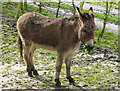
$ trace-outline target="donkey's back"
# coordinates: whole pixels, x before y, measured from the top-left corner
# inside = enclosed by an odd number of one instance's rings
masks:
[[[34,12],[29,12],[31,13],[27,13],[23,15],[18,19],[17,23],[17,27],[19,35],[21,36],[24,41],[23,42],[27,40],[28,41],[40,46],[41,47],[45,47],[46,45],[46,49],[54,49],[58,46],[59,42],[59,37],[61,29],[61,23],[60,23],[62,20],[62,18],[49,18],[38,13]]]
[[[75,41],[79,41],[76,39],[78,34],[77,33],[77,29],[78,31],[80,27],[79,25],[80,21],[79,23],[79,18],[76,14],[76,16],[72,16],[72,17],[68,19],[69,18],[49,18],[38,13],[34,12],[28,12],[30,13],[26,13],[19,18],[17,22],[17,25],[18,33],[20,36],[24,45],[29,44],[31,45],[31,43],[35,45],[34,46],[43,48],[51,50],[56,50],[56,51],[60,49],[61,43],[62,45],[62,49],[63,47],[63,46],[67,44],[67,47],[71,47],[70,45],[74,43]]]

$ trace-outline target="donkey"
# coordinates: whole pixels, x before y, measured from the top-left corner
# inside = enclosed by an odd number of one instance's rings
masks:
[[[91,6],[88,13],[84,13],[80,11],[78,7],[77,6],[78,14],[73,16],[69,18],[49,18],[38,13],[34,12],[30,12],[26,13],[21,16],[20,17],[17,22],[18,38],[18,42],[20,50],[20,56],[22,60],[23,58],[22,52],[23,53],[22,49],[23,49],[22,45],[24,45],[24,60],[26,61],[27,65],[27,71],[29,76],[32,77],[35,75],[39,75],[33,64],[32,57],[33,59],[33,54],[36,48],[44,48],[50,50],[57,51],[58,55],[56,63],[56,73],[55,78],[56,86],[61,86],[61,83],[59,79],[61,69],[63,61],[65,61],[66,67],[66,78],[70,81],[68,82],[73,83],[75,82],[73,78],[71,77],[70,72],[71,60],[74,53],[80,47],[81,43],[85,44],[86,45],[90,48],[92,48],[94,44],[93,39],[94,41],[94,35],[95,25],[94,20],[93,9]]]

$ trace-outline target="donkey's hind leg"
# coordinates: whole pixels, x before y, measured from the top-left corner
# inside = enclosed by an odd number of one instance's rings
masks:
[[[30,46],[32,45],[29,45],[25,44],[24,51],[24,59],[26,62],[27,66],[26,70],[27,70],[29,76],[32,77],[33,77],[31,68],[30,57]]]
[[[33,75],[39,75],[37,71],[34,66],[33,61],[33,54],[35,50],[36,49],[34,45],[32,43],[30,50],[30,63],[32,68],[31,68],[33,72]]]
[[[29,76],[32,77],[33,77],[33,75],[34,73],[34,75],[38,75],[37,70],[36,72],[35,68],[33,64],[32,57],[35,50],[35,47],[31,45],[33,44],[28,41],[25,41],[24,55],[24,58],[27,64],[27,71]],[[32,74],[32,72],[33,70],[33,74]]]

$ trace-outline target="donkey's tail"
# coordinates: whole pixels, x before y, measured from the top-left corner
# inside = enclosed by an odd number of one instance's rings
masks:
[[[18,34],[18,39],[17,43],[18,41],[18,45],[20,52],[20,60],[23,60],[23,48],[22,41],[19,35]]]

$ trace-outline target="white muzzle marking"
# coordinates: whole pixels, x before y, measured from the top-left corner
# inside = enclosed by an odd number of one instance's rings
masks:
[[[90,46],[92,46],[90,47],[94,46],[94,42],[92,38],[91,40],[90,40],[85,44]]]

